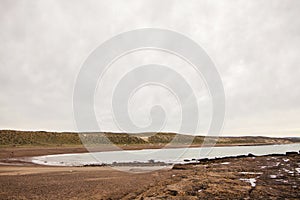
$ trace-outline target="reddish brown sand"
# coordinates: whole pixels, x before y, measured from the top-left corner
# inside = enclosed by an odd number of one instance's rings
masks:
[[[140,174],[117,171],[107,167],[50,167],[29,165],[25,166],[8,166],[4,165],[0,166],[0,199],[109,199],[300,199],[300,177],[299,173],[300,163],[300,155],[290,155],[286,156],[271,156],[239,158],[229,158],[220,160],[205,162],[196,165],[188,164],[190,165],[177,166],[173,169],[168,169]],[[254,188],[250,183],[240,179],[248,179],[252,178],[256,180]]]

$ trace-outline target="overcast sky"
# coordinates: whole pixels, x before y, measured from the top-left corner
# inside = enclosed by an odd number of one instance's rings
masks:
[[[226,99],[226,118],[224,124],[223,135],[250,135],[287,136],[300,136],[300,5],[300,1],[296,0],[207,1],[145,0],[116,1],[46,0],[41,1],[9,0],[0,0],[0,129],[76,131],[72,107],[74,85],[82,64],[93,50],[103,42],[122,32],[146,27],[168,29],[184,34],[199,44],[214,61],[224,84]],[[210,97],[200,77],[196,77],[190,67],[179,59],[166,53],[147,50],[128,55],[116,62],[101,81],[95,94],[95,110],[101,130],[118,131],[111,113],[111,99],[113,85],[134,66],[150,63],[159,63],[167,65],[182,74],[195,91],[199,106],[201,123],[198,130],[199,134],[205,134],[211,115]],[[169,119],[163,131],[176,131],[180,122],[180,107],[173,96],[162,88],[155,86],[145,87],[132,98],[129,104],[133,121],[142,125],[149,123],[147,116],[152,105],[163,104]]]

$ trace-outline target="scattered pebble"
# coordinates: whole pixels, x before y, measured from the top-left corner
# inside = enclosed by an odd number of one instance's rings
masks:
[[[251,184],[251,187],[255,187],[256,185],[256,179],[254,178],[251,178],[247,179],[238,179],[244,181]]]
[[[226,165],[230,164],[230,162],[224,162],[220,164]]]
[[[251,175],[255,175],[259,174],[260,175],[264,173],[261,172],[238,172],[241,174],[246,174],[244,175],[248,174]]]
[[[278,177],[275,175],[270,175],[270,178],[274,179]]]
[[[274,181],[279,182],[288,183],[288,180],[278,179],[277,179]]]

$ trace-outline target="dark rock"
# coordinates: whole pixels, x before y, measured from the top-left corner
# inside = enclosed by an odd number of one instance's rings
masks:
[[[198,159],[198,161],[203,162],[205,162],[209,160],[208,158],[204,158],[202,159]]]
[[[179,191],[174,190],[170,190],[169,188],[168,193],[173,196],[177,196],[178,192]]]
[[[221,160],[225,158],[221,158],[217,157],[212,160]]]
[[[234,156],[227,156],[229,157],[225,157],[229,159],[230,157],[230,159],[233,158],[237,158]]]
[[[298,155],[298,152],[286,152],[286,155]]]
[[[183,164],[176,164],[171,168],[174,170],[185,170],[189,168],[187,165]]]
[[[286,154],[284,154],[270,154],[267,156],[282,156]]]

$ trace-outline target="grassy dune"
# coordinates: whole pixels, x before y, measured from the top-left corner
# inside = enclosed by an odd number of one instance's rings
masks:
[[[151,133],[134,134],[114,133],[82,133],[80,138],[78,133],[66,132],[58,133],[60,132],[30,131],[0,130],[0,147],[15,146],[82,146],[82,139],[85,143],[98,144],[107,144],[111,142],[118,145],[162,145],[170,143],[181,145],[191,144],[196,145],[201,145],[206,137],[200,136],[195,136],[197,137],[172,133],[159,133],[155,134]],[[218,145],[234,145],[269,144],[284,144],[300,142],[300,138],[280,138],[258,137],[234,137],[206,138],[206,142],[217,142]]]

